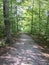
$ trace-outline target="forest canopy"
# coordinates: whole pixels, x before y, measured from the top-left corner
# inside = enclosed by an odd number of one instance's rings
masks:
[[[10,31],[12,35],[16,35],[17,34],[17,32],[20,32],[21,31],[21,32],[30,33],[34,35],[39,35],[39,34],[45,36],[46,38],[49,37],[49,0],[4,0],[4,1],[3,0],[0,0],[0,39],[1,37],[5,37],[6,36],[6,33],[5,33],[5,24],[4,24],[5,22],[4,21],[5,21],[5,17],[6,17],[6,20],[8,18],[9,19],[9,27],[10,27]],[[8,14],[7,14],[8,16],[7,17],[6,16],[4,17],[4,5],[6,7],[5,3],[7,1],[7,5],[9,5],[7,6],[8,8],[6,9],[7,10],[6,12],[7,12]],[[9,9],[7,10],[7,9]],[[10,10],[8,11],[8,10]],[[5,14],[6,14],[6,13]]]

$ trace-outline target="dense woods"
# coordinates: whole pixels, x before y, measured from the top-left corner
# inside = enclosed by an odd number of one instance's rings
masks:
[[[7,41],[9,42],[13,36],[17,36],[17,33],[20,32],[28,33],[36,36],[40,38],[45,41],[49,42],[49,0],[0,0],[0,39],[6,37]]]
[[[49,65],[49,0],[0,0],[0,65]]]

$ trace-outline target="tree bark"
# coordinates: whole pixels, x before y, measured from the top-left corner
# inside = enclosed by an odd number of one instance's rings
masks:
[[[34,0],[33,0],[32,7],[32,13],[31,11],[32,15],[31,26],[31,34],[35,34],[33,33],[34,29],[33,22],[34,15],[33,17],[34,9]]]
[[[41,23],[41,20],[40,13],[41,15],[40,11],[41,3],[40,5],[40,0],[38,0],[39,6],[39,30],[38,34],[40,38],[41,30],[41,25],[40,27]]]
[[[48,29],[49,21],[49,11],[47,11],[47,18],[46,29],[45,33],[48,38],[49,35],[49,27]]]
[[[3,0],[3,8],[4,20],[5,28],[6,38],[6,42],[11,43],[12,42],[11,39],[12,41],[11,36],[10,29],[9,16],[9,0]]]

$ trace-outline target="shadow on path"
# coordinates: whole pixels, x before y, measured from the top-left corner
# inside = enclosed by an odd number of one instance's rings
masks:
[[[7,47],[6,50],[7,50],[6,53],[5,53],[1,56],[0,57],[0,65],[49,65],[47,60],[46,60],[42,54],[42,53],[38,46],[34,41],[35,40],[31,40],[33,39],[29,36],[25,34],[21,34],[18,42],[17,40],[16,43],[11,46]]]

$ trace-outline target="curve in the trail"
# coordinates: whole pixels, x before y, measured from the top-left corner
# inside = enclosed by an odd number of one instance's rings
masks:
[[[42,53],[38,46],[30,36],[25,34],[20,34],[20,37],[18,41],[16,41],[16,43],[9,47],[7,47],[7,49],[6,53],[1,56],[0,57],[0,65],[49,65],[47,62],[46,58],[45,60],[44,57],[43,58]]]

